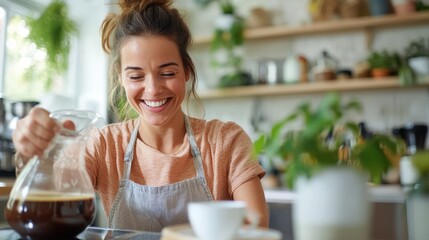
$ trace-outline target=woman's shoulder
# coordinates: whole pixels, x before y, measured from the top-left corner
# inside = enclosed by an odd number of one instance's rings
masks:
[[[197,135],[201,134],[202,135],[223,136],[228,135],[245,134],[245,132],[242,128],[241,126],[234,122],[230,121],[225,121],[217,119],[205,120],[206,119],[192,118],[190,119],[193,130]]]

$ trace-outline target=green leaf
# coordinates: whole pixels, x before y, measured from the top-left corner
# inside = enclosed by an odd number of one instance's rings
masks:
[[[46,49],[48,60],[48,64],[55,73],[62,73],[68,68],[68,58],[71,45],[71,36],[77,33],[77,26],[68,16],[68,8],[65,2],[60,0],[55,0],[47,6],[39,17],[35,19],[31,18],[27,18],[26,21],[29,27],[30,31],[28,38],[36,44],[38,48]]]

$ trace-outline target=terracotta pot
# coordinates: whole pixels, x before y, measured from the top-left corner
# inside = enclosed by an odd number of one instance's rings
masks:
[[[375,68],[371,70],[371,74],[373,78],[382,78],[386,77],[390,75],[390,70],[386,68]]]
[[[393,0],[392,3],[393,4],[394,12],[398,15],[403,15],[413,13],[416,11],[416,6],[414,1],[412,0]]]

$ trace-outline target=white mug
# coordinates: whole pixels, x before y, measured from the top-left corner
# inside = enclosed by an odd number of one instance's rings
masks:
[[[247,208],[246,203],[242,201],[233,201],[226,200],[224,201],[214,201],[194,202],[188,203],[188,215],[192,229],[199,240],[231,240],[241,227],[242,227],[247,216],[249,217],[250,223],[249,229],[258,225],[258,218],[255,213],[248,211]]]

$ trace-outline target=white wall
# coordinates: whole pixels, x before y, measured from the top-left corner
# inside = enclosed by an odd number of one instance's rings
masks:
[[[81,109],[87,109],[97,111],[106,118],[107,116],[107,98],[108,66],[108,60],[107,55],[102,51],[101,42],[100,27],[103,20],[110,10],[111,6],[105,1],[97,0],[91,1],[69,1],[70,8],[72,16],[77,22],[79,26],[79,34],[76,45],[74,50],[77,64],[71,71],[70,87],[75,89],[74,94],[74,99],[77,99],[76,106]]]
[[[245,62],[248,69],[252,68],[257,60],[263,58],[284,58],[292,54],[302,54],[311,60],[316,59],[322,50],[326,50],[341,61],[341,67],[352,67],[357,62],[366,58],[372,50],[365,47],[365,36],[363,31],[350,31],[352,32],[333,33],[294,37],[271,39],[264,41],[257,41],[247,42],[245,46],[246,52]],[[410,89],[359,91],[343,93],[345,99],[356,98],[363,104],[364,112],[360,115],[353,116],[357,120],[365,120],[371,129],[379,131],[389,131],[394,127],[401,125],[410,121],[429,123],[429,90],[423,87],[419,89]],[[250,123],[255,102],[255,98],[230,98],[232,99],[209,100],[204,101],[207,119],[218,118],[237,122],[253,137],[258,136]],[[280,24],[296,25],[310,21],[306,9],[308,1],[285,0],[248,1],[235,0],[239,5],[239,12],[246,16],[252,6],[260,5],[274,11],[275,23]],[[421,25],[389,28],[376,30],[372,46],[374,50],[386,50],[402,52],[409,42],[420,37],[429,38],[429,24]],[[300,103],[307,100],[316,103],[324,94],[309,94],[305,95],[281,96],[260,98],[264,120],[261,126],[268,126],[273,122],[285,116]],[[213,5],[202,11],[188,1],[178,0],[179,6],[186,7],[186,16],[194,36],[211,34],[213,22],[219,12],[217,6]],[[205,88],[209,86],[213,75],[209,66],[209,55],[206,47],[199,46],[191,51],[197,66],[200,88]]]

